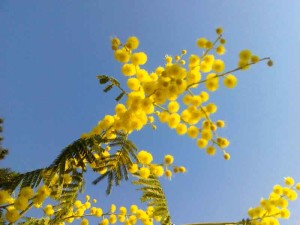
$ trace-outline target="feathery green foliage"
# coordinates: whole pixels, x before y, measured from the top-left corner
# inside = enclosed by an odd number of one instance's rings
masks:
[[[121,91],[121,92],[115,99],[116,101],[120,101],[123,96],[128,93],[120,86],[120,85],[119,81],[112,77],[105,75],[98,75],[97,78],[98,79],[100,84],[102,85],[108,83],[108,82],[111,83],[107,85],[103,90],[105,92],[106,92],[110,91],[113,87],[114,86],[118,87]]]
[[[128,180],[128,167],[132,165],[132,160],[137,161],[136,152],[137,154],[137,149],[135,145],[129,140],[127,140],[127,135],[118,132],[118,137],[110,142],[109,146],[119,148],[116,153],[112,155],[101,160],[101,165],[94,169],[95,171],[99,171],[105,168],[108,170],[96,179],[92,184],[96,184],[102,180],[107,177],[108,179],[108,185],[106,191],[107,194],[110,194],[112,189],[113,184],[119,185],[122,179]]]
[[[158,216],[161,217],[161,221],[160,221],[162,225],[168,225],[172,224],[170,214],[168,208],[166,197],[160,182],[159,181],[158,177],[151,175],[146,179],[142,178],[137,175],[139,179],[132,182],[135,185],[144,186],[138,189],[142,191],[141,202],[147,202],[148,206],[153,206],[154,208],[154,216]]]

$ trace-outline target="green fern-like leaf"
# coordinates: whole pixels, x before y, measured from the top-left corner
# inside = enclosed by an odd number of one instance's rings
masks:
[[[114,183],[117,187],[121,182],[123,180],[128,180],[128,167],[132,165],[132,161],[137,159],[136,155],[137,149],[131,141],[127,140],[127,135],[121,133],[117,133],[117,138],[111,141],[110,146],[113,147],[119,147],[119,150],[114,154],[102,160],[103,165],[93,169],[97,171],[101,171],[104,167],[108,170],[106,172],[93,181],[93,184],[96,184],[101,181],[106,177],[108,181],[108,185],[106,191],[107,194],[110,194]]]
[[[162,225],[170,225],[171,223],[171,218],[169,212],[165,195],[161,185],[157,177],[153,175],[150,175],[149,178],[145,179],[140,177],[136,174],[136,175],[139,179],[132,182],[134,185],[143,186],[137,190],[142,190],[141,202],[147,202],[149,206],[153,206],[154,208],[154,216],[158,216],[161,217],[161,221],[160,221]]]

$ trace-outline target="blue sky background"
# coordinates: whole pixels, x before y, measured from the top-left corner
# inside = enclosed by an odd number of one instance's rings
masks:
[[[163,65],[165,54],[176,55],[183,49],[187,49],[189,53],[201,53],[195,46],[195,40],[200,37],[215,38],[215,27],[222,26],[225,32],[227,53],[224,57],[228,70],[236,66],[239,50],[247,48],[260,56],[270,56],[276,64],[271,68],[262,63],[245,72],[238,73],[239,82],[237,88],[230,90],[223,88],[211,96],[212,101],[218,104],[219,109],[214,118],[225,120],[229,126],[221,133],[230,139],[231,143],[229,150],[232,156],[231,161],[225,161],[220,153],[213,157],[209,157],[197,148],[193,140],[186,137],[180,137],[164,125],[158,125],[157,132],[147,128],[141,132],[133,134],[131,138],[139,148],[153,151],[156,159],[160,161],[164,155],[170,153],[175,156],[175,163],[187,166],[188,172],[183,175],[177,175],[170,181],[163,181],[172,217],[175,224],[209,221],[236,221],[246,217],[248,208],[257,205],[261,197],[269,195],[274,184],[283,183],[284,176],[292,176],[300,182],[299,110],[300,82],[299,70],[300,36],[300,2],[295,0],[211,1],[69,1],[15,1],[1,0],[0,5],[0,43],[1,47],[0,60],[0,115],[5,119],[4,128],[4,146],[10,149],[10,153],[6,160],[0,162],[0,167],[10,167],[17,171],[23,172],[47,166],[64,147],[79,137],[81,133],[88,131],[107,113],[113,113],[115,96],[104,94],[96,79],[96,74],[106,74],[121,78],[120,65],[114,61],[110,45],[110,37],[117,36],[125,41],[128,36],[137,35],[141,41],[140,49],[148,53],[146,69],[153,70],[159,65]],[[99,204],[105,209],[112,203],[119,205],[129,205],[138,201],[140,195],[130,183],[123,183],[121,187],[115,188],[111,196],[105,197],[105,184],[94,186],[87,184],[87,192],[99,200]],[[280,224],[300,224],[300,200],[291,204],[291,219]],[[88,182],[92,181],[97,175],[88,175]]]

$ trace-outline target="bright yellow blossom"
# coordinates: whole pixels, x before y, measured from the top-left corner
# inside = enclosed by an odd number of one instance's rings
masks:
[[[137,53],[133,53],[131,56],[131,61],[133,65],[144,65],[147,61],[147,55],[143,52],[135,52]]]
[[[124,49],[119,49],[115,51],[114,56],[116,60],[123,63],[127,63],[129,61],[130,57],[130,53],[125,50],[127,49],[122,48]]]
[[[122,67],[122,73],[126,76],[132,76],[136,74],[136,69],[134,65],[132,64],[124,64]]]
[[[139,44],[139,39],[137,37],[133,36],[132,36],[128,38],[125,45],[128,49],[133,50],[138,48]]]
[[[145,179],[149,177],[150,173],[150,170],[147,168],[143,168],[145,167],[139,169],[139,175],[143,178]]]
[[[144,164],[146,165],[151,163],[153,159],[152,155],[150,155],[152,154],[144,150],[141,150],[137,155],[137,157],[140,163]]]
[[[207,43],[208,42],[206,38],[201,38],[197,39],[197,46],[200,48],[205,48]]]
[[[11,223],[13,223],[17,221],[20,217],[19,211],[13,207],[9,207],[8,206],[7,211],[5,215],[6,220]]]
[[[164,162],[168,165],[172,164],[174,160],[173,156],[171,155],[165,155],[164,160]]]
[[[10,197],[10,195],[8,191],[4,190],[0,190],[0,204],[4,204],[8,202],[8,200]]]
[[[237,79],[234,75],[230,74],[226,76],[224,80],[224,85],[228,88],[234,88],[237,84]]]

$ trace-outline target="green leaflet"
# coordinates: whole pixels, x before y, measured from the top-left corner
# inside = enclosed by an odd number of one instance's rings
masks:
[[[151,175],[146,179],[139,177],[136,173],[136,175],[139,179],[132,182],[135,185],[142,186],[144,186],[138,189],[142,191],[141,202],[147,202],[149,206],[153,206],[154,208],[154,216],[159,216],[161,217],[161,221],[160,221],[162,225],[168,225],[172,224],[171,222],[171,218],[169,212],[165,195],[160,183],[158,177]]]

